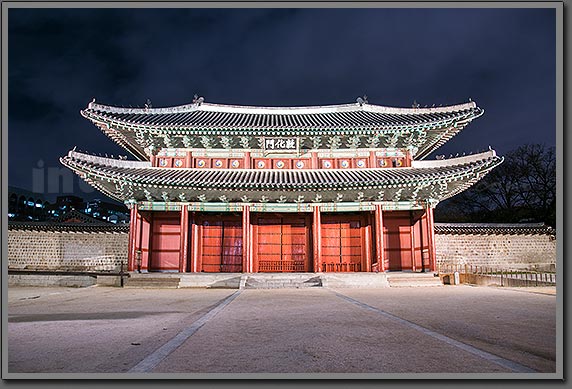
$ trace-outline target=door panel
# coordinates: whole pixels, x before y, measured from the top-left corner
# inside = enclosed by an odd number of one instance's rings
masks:
[[[371,250],[371,247],[366,247],[365,241],[366,228],[368,220],[364,215],[358,215],[324,214],[321,221],[322,231],[322,271],[333,272],[357,272],[365,270],[365,260],[366,250]]]
[[[255,230],[254,242],[255,270],[262,272],[305,272],[310,271],[310,241],[309,227],[311,223],[308,215],[258,215],[253,218],[253,223]]]
[[[389,270],[412,270],[411,233],[411,216],[409,211],[386,211],[383,215],[384,237],[385,258],[389,260]]]
[[[234,215],[213,215],[203,214],[197,221],[200,227],[200,255],[201,271],[206,272],[242,272],[242,222],[240,216]]]
[[[158,212],[153,215],[152,224],[151,251],[151,260],[149,266],[149,271],[178,271],[179,267],[180,241],[180,213],[174,212]]]

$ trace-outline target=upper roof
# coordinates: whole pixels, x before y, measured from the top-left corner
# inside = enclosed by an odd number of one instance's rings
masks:
[[[418,150],[417,157],[422,158],[435,150],[483,112],[474,102],[442,107],[420,108],[400,108],[375,105],[364,102],[339,105],[296,107],[264,107],[225,105],[206,103],[199,99],[193,103],[174,107],[160,108],[129,108],[115,107],[91,102],[80,114],[99,125],[105,133],[139,159],[148,159],[144,150],[151,142],[156,147],[188,147],[181,137],[203,135],[238,137],[281,136],[313,137],[318,136],[365,136],[380,135],[394,138],[394,147],[414,147]],[[396,136],[402,133],[404,135],[399,142]],[[241,147],[237,139],[232,146]],[[416,131],[426,133],[412,134]]]

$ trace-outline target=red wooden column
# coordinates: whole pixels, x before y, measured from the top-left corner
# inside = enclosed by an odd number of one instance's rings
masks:
[[[313,229],[312,233],[313,241],[313,264],[314,272],[321,272],[322,262],[322,250],[321,227],[321,217],[320,210],[319,206],[315,206],[313,210],[313,223],[312,227]]]
[[[376,156],[375,151],[370,151],[369,154],[369,167],[372,168],[376,168],[378,167],[376,163]]]
[[[387,271],[384,258],[384,250],[383,221],[382,208],[381,204],[375,204],[375,229],[376,233],[375,240],[376,258],[378,266],[379,271],[383,272]]]
[[[367,215],[361,220],[364,220],[366,225],[363,227],[365,231],[364,232],[365,236],[364,237],[364,244],[365,256],[364,254],[365,262],[365,269],[361,271],[371,272],[372,268],[372,260],[371,255],[372,251],[371,236],[371,215]]]
[[[244,154],[243,158],[244,168],[247,169],[251,168],[251,156],[250,152],[246,151]]]
[[[199,272],[201,264],[199,262],[200,250],[199,252],[200,244],[200,230],[197,221],[196,213],[193,212],[191,232],[191,237],[192,251],[190,271],[193,272]]]
[[[188,249],[189,228],[188,205],[181,205],[180,232],[180,245],[179,268],[179,272],[186,272],[187,267]]]
[[[317,169],[319,168],[318,153],[316,152],[311,152],[311,168],[313,169]]]
[[[413,215],[413,211],[409,211],[410,213],[410,223],[409,221],[410,227],[410,236],[411,248],[411,252],[412,272],[416,272],[417,268],[416,266],[415,249],[414,228],[415,223],[414,222]]]
[[[153,212],[149,214],[147,219],[143,217],[143,213],[138,213],[137,218],[137,233],[138,237],[136,241],[136,250],[141,250],[140,264],[136,257],[134,265],[136,270],[147,271],[149,267],[149,265],[152,247],[151,244]]]
[[[434,223],[434,217],[433,208],[429,205],[427,209],[427,217],[428,229],[427,227],[428,235],[429,253],[429,257],[430,271],[436,271],[436,255],[435,246]]]
[[[251,233],[250,212],[250,205],[243,205],[242,222],[242,247],[243,251],[242,272],[247,273],[253,272],[252,249]]]
[[[130,216],[129,242],[128,261],[128,271],[135,271],[136,251],[136,244],[138,236],[138,230],[137,226],[138,222],[137,213],[138,213],[137,208],[137,204],[135,203],[131,205]]]

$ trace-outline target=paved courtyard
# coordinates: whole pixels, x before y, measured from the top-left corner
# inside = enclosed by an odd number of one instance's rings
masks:
[[[323,377],[335,377],[334,373],[488,373],[556,373],[556,299],[553,288],[511,289],[461,286],[435,287],[364,289],[339,289],[317,288],[264,290],[196,289],[129,289],[98,287],[80,288],[10,288],[8,312],[8,373],[230,373],[237,377],[241,373],[328,373]]]

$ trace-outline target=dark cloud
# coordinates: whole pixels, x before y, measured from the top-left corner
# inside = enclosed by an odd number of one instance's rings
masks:
[[[31,172],[41,157],[48,166],[59,166],[58,157],[73,147],[111,154],[125,153],[78,113],[93,98],[107,104],[123,106],[142,106],[149,97],[155,107],[189,103],[196,92],[209,102],[249,105],[322,105],[354,102],[357,96],[367,94],[372,104],[409,107],[414,99],[423,105],[457,104],[472,98],[486,113],[436,152],[445,154],[484,149],[490,144],[502,154],[524,143],[541,142],[555,144],[555,11],[551,9],[496,9],[10,9],[8,17],[9,113],[9,184],[30,189]]]

